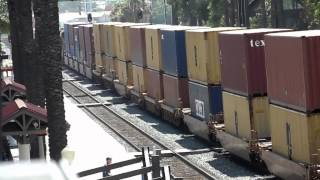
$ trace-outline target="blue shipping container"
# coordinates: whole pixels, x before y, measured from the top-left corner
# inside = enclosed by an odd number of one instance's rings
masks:
[[[69,28],[68,24],[64,24],[64,46],[65,52],[69,57],[69,31],[68,26]]]
[[[163,68],[164,73],[175,76],[180,77],[187,77],[188,72],[187,71],[186,49],[185,46],[185,30],[171,28],[172,29],[165,29],[161,30],[161,40]]]
[[[191,111],[192,116],[202,120],[208,120],[210,114],[215,115],[223,112],[222,95],[222,89],[220,85],[216,86],[208,86],[200,84],[195,82],[189,81],[189,96]]]

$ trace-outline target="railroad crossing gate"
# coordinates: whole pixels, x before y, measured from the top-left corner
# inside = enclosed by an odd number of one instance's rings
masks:
[[[6,78],[8,79],[3,79],[1,82],[1,95],[3,103],[5,104],[9,102],[13,101],[18,98],[23,99],[25,98],[26,94],[26,87],[23,85],[15,82],[10,79]]]
[[[22,137],[22,141],[25,142],[28,136],[32,135],[36,135],[40,136],[42,135],[46,135],[47,119],[47,113],[46,109],[40,107],[24,101],[20,99],[17,99],[8,103],[6,106],[2,108],[2,117],[1,121],[2,133],[3,136],[9,135]]]

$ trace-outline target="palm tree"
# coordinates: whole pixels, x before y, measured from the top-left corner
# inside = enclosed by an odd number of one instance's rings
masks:
[[[37,25],[37,30],[38,46],[41,47],[38,52],[40,53],[38,57],[43,60],[43,64],[45,76],[44,75],[46,104],[48,115],[49,145],[51,159],[55,160],[59,160],[61,157],[61,152],[63,148],[67,145],[67,138],[66,134],[67,128],[67,123],[65,120],[65,115],[63,98],[62,83],[62,71],[61,48],[61,40],[59,34],[59,25],[58,4],[58,0],[34,0],[35,7],[38,7],[39,13],[40,22],[39,29]]]

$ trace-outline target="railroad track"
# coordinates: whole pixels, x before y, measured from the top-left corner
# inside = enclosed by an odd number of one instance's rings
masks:
[[[63,79],[63,89],[64,93],[70,97],[74,101],[78,104],[78,107],[82,108],[101,123],[107,127],[123,140],[136,151],[141,151],[141,147],[155,147],[156,149],[167,150],[171,151],[174,157],[167,157],[162,159],[162,163],[172,166],[173,174],[176,176],[184,177],[186,179],[192,179],[196,180],[207,179],[217,179],[219,178],[207,172],[199,167],[179,153],[165,145],[155,138],[149,135],[138,127],[122,116],[110,108],[108,103],[103,102],[92,95],[85,89],[75,82],[75,79]]]

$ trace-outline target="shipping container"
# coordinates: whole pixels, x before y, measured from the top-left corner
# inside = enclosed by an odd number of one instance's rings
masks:
[[[74,38],[74,27],[76,27],[80,25],[87,24],[83,22],[73,22],[71,23],[67,23],[68,29],[68,36],[69,40],[68,38],[69,44],[69,53],[70,57],[75,58],[75,53]]]
[[[163,100],[163,79],[162,72],[157,71],[152,69],[146,68],[145,79],[145,84],[147,92],[147,95],[152,98],[156,100]]]
[[[133,80],[132,63],[130,62],[118,60],[116,60],[117,62],[117,73],[120,84],[125,85],[132,86],[133,84]]]
[[[134,90],[140,93],[145,93],[146,91],[146,69],[142,67],[134,65],[132,65],[133,75],[133,80]]]
[[[75,60],[78,61],[79,61],[80,57],[80,49],[79,34],[79,27],[74,27],[74,31],[73,29],[74,35],[74,42],[75,56]]]
[[[265,55],[264,50],[265,44],[264,35],[269,33],[285,31],[291,31],[288,29],[249,29],[247,30],[239,30],[235,31],[221,32],[219,36],[220,55],[221,61],[221,67],[222,85],[224,90],[246,96],[266,95],[267,91],[266,75],[265,62]]]
[[[189,107],[189,98],[188,79],[186,78],[181,78],[165,74],[163,74],[163,79],[164,99],[164,104],[176,108],[185,108]]]
[[[171,27],[168,25],[153,25],[145,27],[145,31],[146,51],[146,63],[148,68],[160,71],[162,70],[162,66],[161,39],[160,29],[162,28]]]
[[[113,57],[111,52],[115,52],[115,45],[114,41],[115,41],[114,37],[115,35],[114,30],[114,26],[118,24],[123,24],[120,22],[106,22],[102,23],[97,23],[101,26],[99,26],[100,30],[100,42],[101,54],[104,56],[108,56]]]
[[[179,77],[187,77],[188,73],[187,72],[186,48],[185,39],[185,31],[187,30],[194,29],[207,28],[209,27],[191,26],[172,26],[174,27],[165,28],[160,30],[161,36],[161,43],[162,57],[162,61],[163,69],[164,73]]]
[[[101,54],[101,28],[102,27],[101,23],[95,23],[97,24],[93,24],[93,31],[94,45],[95,53],[97,54]]]
[[[72,28],[76,26],[71,25],[70,24],[68,30],[70,31],[68,32],[69,36],[69,47],[70,57],[74,58],[75,54],[74,39],[74,28]]]
[[[117,59],[124,61],[128,61],[131,60],[129,54],[130,54],[129,49],[130,51],[129,44],[130,46],[129,30],[131,26],[146,25],[148,24],[146,23],[127,23],[123,23],[121,24],[115,25],[115,37],[114,35],[116,46],[116,53]]]
[[[105,54],[106,55],[112,57],[116,57],[116,42],[115,35],[116,37],[115,29],[115,25],[122,24],[121,22],[108,22],[103,24],[104,39],[106,43],[104,52]]]
[[[108,56],[103,56],[103,61],[105,62],[104,65],[105,63],[104,69],[104,73],[109,77],[113,77],[115,75],[115,71],[116,67],[113,65],[115,65],[115,61],[117,61],[113,58]]]
[[[64,48],[67,56],[70,56],[69,41],[69,26],[68,24],[64,24]]]
[[[83,63],[86,57],[85,56],[85,41],[84,28],[83,26],[79,26],[79,37],[80,49],[80,53],[79,60],[82,64]]]
[[[309,115],[280,107],[275,105],[270,105],[271,132],[272,146],[272,151],[285,157],[293,160],[297,162],[308,163],[320,163],[319,159],[313,159],[311,154],[319,154],[318,150],[320,146],[320,113]]]
[[[224,118],[225,128],[226,132],[230,133],[230,134],[240,138],[248,140],[252,139],[251,130],[257,131],[258,138],[268,138],[271,136],[270,131],[269,105],[268,96],[263,96],[251,98],[246,97],[227,92],[223,92],[223,102]]]
[[[312,30],[308,31],[303,31],[282,33],[270,34],[265,37],[266,41],[265,54],[266,52],[266,68],[268,91],[268,95],[272,103],[287,107],[304,112],[312,112],[320,109],[320,88],[319,84],[320,70],[319,62],[320,52],[320,30]]]
[[[129,40],[130,38],[129,45],[129,59],[133,61],[131,62],[135,65],[141,66],[142,67],[146,67],[146,51],[145,32],[145,26],[131,26],[129,30]]]
[[[221,86],[217,85],[218,86],[206,85],[200,84],[196,82],[189,81],[189,96],[191,112],[192,116],[193,116],[201,120],[208,120],[210,115],[222,114],[223,112],[222,97],[222,93]]]
[[[94,63],[93,61],[95,57],[94,58],[95,53],[93,35],[93,25],[83,25],[84,30],[85,48],[85,56],[86,58],[84,62],[87,67],[91,68],[93,63]]]
[[[241,29],[237,27],[220,27],[218,28],[211,28],[188,30],[186,32],[186,42],[187,58],[188,76],[190,80],[198,82],[204,84],[220,84],[221,80],[219,53],[218,32]]]

